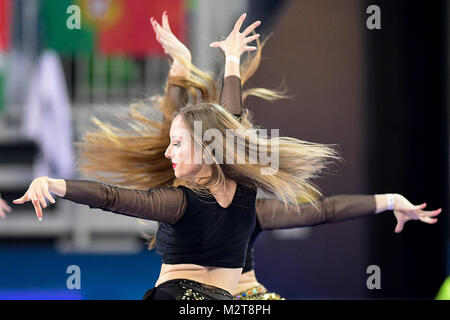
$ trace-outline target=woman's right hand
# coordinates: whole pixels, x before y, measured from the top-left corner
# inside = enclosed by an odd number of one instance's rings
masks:
[[[162,16],[162,25],[160,25],[152,16],[150,20],[156,35],[156,38],[163,48],[165,53],[169,55],[173,59],[173,63],[170,72],[171,76],[188,76],[190,71],[190,67],[192,58],[189,50],[173,33],[170,27],[168,17],[165,11]]]
[[[33,180],[25,194],[20,198],[13,201],[13,203],[18,204],[22,204],[26,202],[31,201],[35,209],[36,214],[40,222],[42,219],[42,210],[41,206],[46,209],[47,205],[45,200],[45,196],[51,203],[55,203],[54,199],[51,195],[49,189],[49,184],[51,179],[47,177],[39,177]]]

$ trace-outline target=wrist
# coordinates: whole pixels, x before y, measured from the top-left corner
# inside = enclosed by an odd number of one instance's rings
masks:
[[[233,62],[237,64],[240,64],[240,57],[239,55],[231,54],[227,54],[226,57],[226,62]]]
[[[376,203],[376,209],[375,214],[390,210],[394,210],[395,208],[395,204],[398,203],[398,194],[377,194],[375,195]]]
[[[395,193],[394,195],[393,193],[394,201],[394,208],[391,210],[396,210],[398,208],[399,204],[403,203],[402,202],[402,200],[403,196],[401,194]]]
[[[395,204],[395,196],[394,194],[388,193],[389,194],[385,194],[387,203],[387,207],[386,210],[394,210]]]
[[[190,72],[186,70],[182,70],[174,69],[175,70],[170,70],[169,75],[171,77],[179,77],[188,78],[190,73]]]
[[[64,179],[55,179],[47,178],[47,181],[49,192],[53,193],[61,197],[64,197],[66,193],[66,183]]]
[[[170,76],[184,77],[188,77],[190,73],[191,67],[191,61],[182,62],[177,60],[174,60],[171,66],[169,73]]]
[[[235,49],[231,50],[229,49],[224,51],[225,56],[229,55],[233,55],[238,57],[239,59],[241,55],[242,54],[238,51],[240,50],[233,50]]]

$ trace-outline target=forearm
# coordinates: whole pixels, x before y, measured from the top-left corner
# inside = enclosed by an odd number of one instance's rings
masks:
[[[312,226],[327,223],[332,223],[347,220],[376,213],[376,200],[374,196],[370,195],[337,195],[324,198],[318,202],[316,207],[309,202],[299,204],[299,212],[292,209],[285,209],[283,202],[273,199],[257,199],[257,211],[259,220],[262,228],[265,229],[291,228],[307,226]]]
[[[161,188],[156,188],[145,191],[122,188],[97,182],[84,180],[70,180],[52,179],[50,191],[59,195],[64,199],[72,201],[81,204],[87,205],[91,208],[95,208],[132,217],[171,223],[175,223],[182,215],[186,207],[186,201],[183,192],[177,188],[173,187]]]
[[[188,80],[190,73],[190,67],[189,67],[176,60],[172,64],[169,72],[168,79],[168,90],[167,94],[175,108],[178,109],[187,105],[188,101],[188,93],[187,89],[183,83],[183,79]],[[190,60],[188,65],[190,66]]]
[[[169,85],[167,94],[170,100],[172,105],[174,106],[174,110],[177,110],[187,105],[189,99],[187,90],[185,87],[171,83],[170,84],[170,79],[169,81]]]
[[[178,59],[174,59],[171,65],[169,73],[169,77],[181,77],[188,78],[190,76],[192,60],[190,56],[184,60]]]
[[[135,217],[145,218],[145,213],[151,213],[151,206],[146,207],[147,200],[149,193],[145,191],[127,189],[114,186],[93,181],[83,180],[71,180],[63,180],[65,183],[65,190],[63,198],[77,203],[87,205],[92,208],[96,208],[111,212],[129,215]],[[56,181],[57,187],[61,191],[63,183]]]
[[[226,59],[224,77],[220,97],[220,103],[227,111],[239,117],[242,113],[242,89],[239,68],[239,64],[235,61]],[[233,57],[239,58],[239,56],[234,54]]]
[[[337,195],[325,198],[322,202],[321,207],[324,219],[323,223],[330,223],[342,221],[375,214],[377,208],[376,197],[373,195]]]
[[[77,203],[87,205],[92,208],[97,208],[110,211],[113,210],[117,211],[119,208],[115,207],[121,204],[116,201],[116,199],[120,193],[114,192],[115,188],[112,186],[97,182],[85,180],[71,180],[53,179],[49,189],[59,195],[63,198]]]

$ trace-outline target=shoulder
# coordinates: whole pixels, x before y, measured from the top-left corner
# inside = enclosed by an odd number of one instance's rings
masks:
[[[188,187],[184,185],[177,185],[179,186],[174,187],[176,186],[168,187],[174,190],[179,193],[183,193],[185,196],[191,193],[193,193],[193,190]]]
[[[208,190],[196,189],[194,189],[185,185],[180,185],[176,187],[179,188],[180,192],[183,192],[185,197],[187,201],[192,202],[212,202],[210,201],[215,199],[214,198]]]
[[[147,190],[150,195],[155,201],[160,203],[164,202],[166,203],[170,203],[174,205],[178,204],[180,206],[184,206],[186,202],[186,193],[185,189],[178,186],[168,186],[164,187],[151,188]]]
[[[149,189],[148,192],[150,196],[150,201],[153,205],[153,211],[157,212],[161,212],[164,216],[164,221],[172,224],[175,223],[181,219],[185,213],[188,203],[188,198],[183,188],[172,186],[165,187],[161,187]]]
[[[184,192],[182,186],[165,186],[161,187],[151,188],[147,189],[147,192],[166,193],[182,193]]]
[[[235,202],[246,206],[253,207],[255,203],[257,193],[257,189],[256,186],[254,186],[243,184],[238,182],[236,191]]]

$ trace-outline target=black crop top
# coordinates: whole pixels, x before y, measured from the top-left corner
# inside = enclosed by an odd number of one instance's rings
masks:
[[[256,189],[237,184],[235,195],[231,204],[226,209],[219,205],[213,196],[200,196],[187,187],[179,186],[186,196],[187,204],[183,217],[173,224],[163,222],[159,227],[156,239],[157,252],[162,255],[162,261],[167,264],[190,263],[206,266],[230,268],[239,268],[243,267],[250,235],[255,226],[256,218],[255,205]]]

